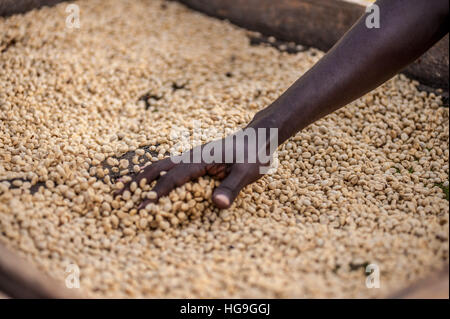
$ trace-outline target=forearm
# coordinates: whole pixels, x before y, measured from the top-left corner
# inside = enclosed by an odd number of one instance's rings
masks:
[[[298,80],[278,99],[260,114],[275,123],[279,129],[279,137],[280,143],[315,121],[356,99],[383,83],[416,59],[447,33],[448,11],[448,0],[442,0],[426,1],[422,0],[383,0],[376,2],[380,9],[380,28],[368,29],[365,24],[366,14],[361,18],[331,50],[312,68]]]

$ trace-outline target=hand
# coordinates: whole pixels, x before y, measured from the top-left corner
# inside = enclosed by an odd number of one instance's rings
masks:
[[[207,175],[223,181],[214,191],[212,197],[213,203],[219,208],[224,209],[230,207],[242,188],[260,178],[269,166],[279,140],[271,141],[267,139],[271,131],[267,130],[266,139],[262,135],[258,136],[255,123],[265,122],[255,119],[245,130],[252,129],[257,133],[253,143],[250,138],[242,138],[242,130],[223,139],[210,142],[192,149],[182,155],[169,157],[151,164],[145,168],[120,190],[116,192],[116,196],[121,194],[128,189],[133,181],[139,184],[144,177],[149,185],[153,180],[158,180],[152,191],[156,192],[156,198],[143,201],[137,209],[143,208],[150,203],[157,202],[160,197],[168,195],[173,189],[199,177]],[[161,176],[162,171],[167,172]],[[198,159],[194,161],[196,154]]]

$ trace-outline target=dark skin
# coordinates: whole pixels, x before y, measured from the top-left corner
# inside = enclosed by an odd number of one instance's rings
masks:
[[[382,84],[415,60],[432,46],[448,32],[449,0],[381,0],[376,2],[380,9],[380,28],[366,28],[366,15],[360,18],[355,24],[325,56],[300,78],[283,94],[269,106],[256,114],[247,127],[252,128],[278,128],[278,146],[310,124],[358,98]],[[145,207],[148,203],[155,202],[175,188],[191,180],[207,175],[222,180],[221,184],[213,192],[212,199],[215,205],[222,209],[230,207],[242,188],[262,177],[259,170],[262,163],[222,163],[174,163],[171,158],[166,158],[144,168],[133,180],[139,182],[144,177],[149,182],[158,180],[153,190],[158,194],[156,199],[144,201],[139,208]],[[128,183],[117,195],[130,187]],[[161,171],[166,171],[166,175],[160,176]],[[232,147],[238,147],[235,142]]]

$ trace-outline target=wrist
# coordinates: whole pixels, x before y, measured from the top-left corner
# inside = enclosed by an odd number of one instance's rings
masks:
[[[278,100],[266,108],[256,113],[254,117],[247,127],[258,128],[264,128],[268,129],[272,128],[276,128],[278,132],[278,143],[281,144],[286,140],[296,133],[295,127],[294,126],[297,121],[293,115],[289,113],[293,111],[286,105],[277,102]]]

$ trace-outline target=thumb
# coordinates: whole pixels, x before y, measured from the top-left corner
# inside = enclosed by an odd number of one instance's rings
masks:
[[[212,200],[217,207],[223,209],[230,207],[242,188],[246,185],[246,171],[244,170],[237,169],[234,167],[228,175],[217,188],[213,192]]]

